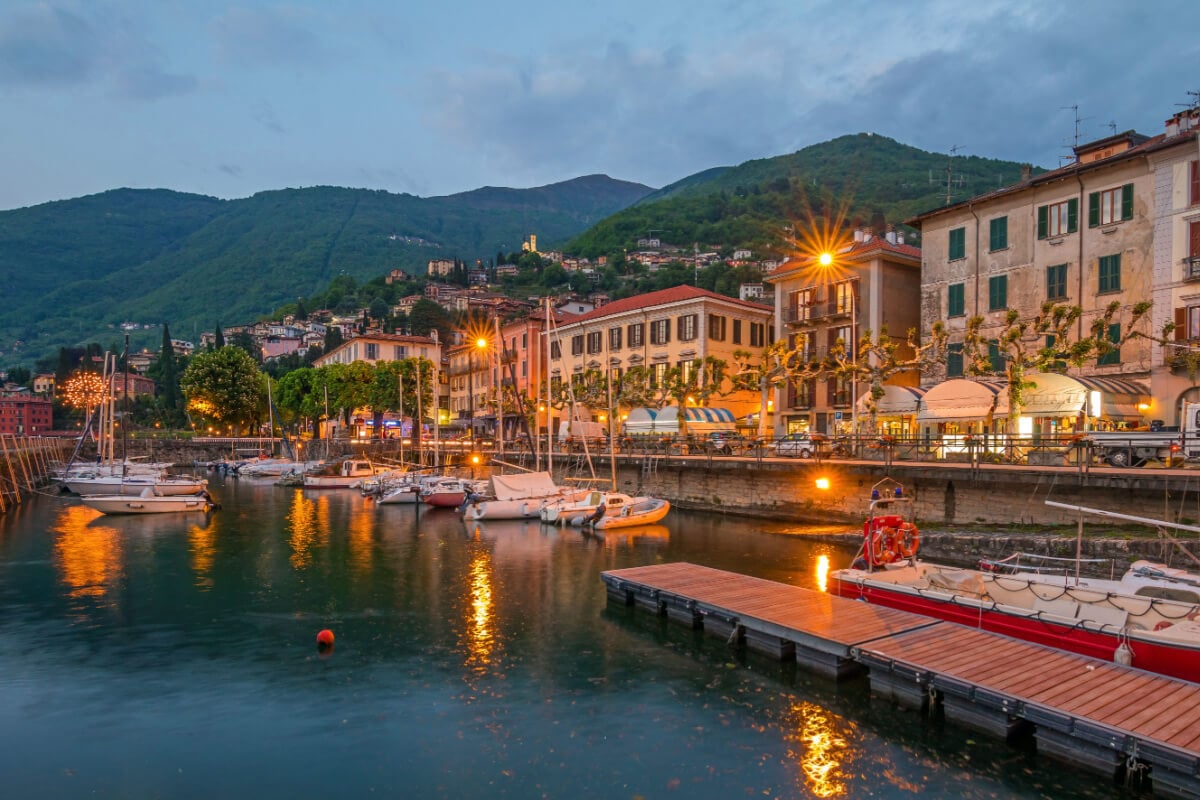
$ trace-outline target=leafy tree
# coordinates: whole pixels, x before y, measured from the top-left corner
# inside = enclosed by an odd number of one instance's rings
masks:
[[[194,355],[180,381],[188,412],[204,419],[245,429],[252,426],[262,401],[258,363],[241,348],[226,345],[220,349]]]
[[[422,298],[414,304],[408,316],[409,329],[414,336],[429,336],[431,330],[438,330],[439,341],[445,344],[451,341],[451,336],[456,327],[454,320],[441,306],[426,298]]]
[[[8,370],[8,381],[18,385],[27,386],[31,383],[32,373],[28,368],[22,367],[13,367]]]
[[[671,400],[678,409],[679,429],[682,436],[688,435],[686,409],[689,405],[704,406],[709,398],[721,392],[726,379],[725,375],[727,364],[724,360],[709,356],[703,359],[696,359],[686,365],[670,367],[666,370],[660,391],[663,396]]]
[[[253,358],[256,362],[261,363],[262,357],[262,351],[251,334],[243,330],[236,333],[229,339],[229,345],[240,348]]]
[[[324,340],[324,351],[327,353],[331,352],[342,345],[344,341],[343,335],[340,327],[333,325],[327,327]]]

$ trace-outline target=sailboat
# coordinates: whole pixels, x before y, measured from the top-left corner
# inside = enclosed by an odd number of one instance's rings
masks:
[[[64,483],[67,488],[81,495],[81,502],[103,513],[156,513],[186,511],[208,511],[215,505],[205,489],[205,481],[201,479],[171,478],[159,471],[131,474],[127,458],[119,465],[113,463],[113,446],[112,423],[114,416],[114,400],[111,388],[113,371],[106,359],[105,372],[105,384],[109,389],[104,407],[106,423],[101,423],[98,441],[102,471],[91,477],[69,477]],[[128,336],[126,336],[126,388],[128,385]],[[128,425],[122,427],[123,438],[127,436]]]

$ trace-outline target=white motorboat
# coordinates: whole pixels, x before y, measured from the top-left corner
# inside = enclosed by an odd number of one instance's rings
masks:
[[[188,495],[155,495],[152,487],[146,487],[140,495],[90,495],[79,498],[82,503],[104,514],[136,514],[190,512],[207,512],[215,506],[207,493]]]
[[[118,475],[68,478],[64,483],[67,489],[78,495],[140,495],[148,487],[157,495],[163,496],[182,495],[194,495],[204,490],[207,483],[205,479],[181,477],[169,477],[156,474],[132,474],[124,476]]]
[[[471,503],[464,512],[464,518],[473,521],[512,519],[530,519],[537,518],[542,507],[550,503],[572,502],[586,495],[588,490],[557,486],[548,471],[518,474],[493,476],[490,480],[490,497]]]
[[[389,471],[388,467],[374,465],[369,460],[355,459],[347,459],[341,463],[340,469],[336,473],[328,474],[305,474],[303,478],[303,486],[307,489],[355,488],[365,479],[370,478],[382,472]]]
[[[410,472],[398,480],[387,482],[382,485],[376,499],[376,504],[416,504],[421,502],[421,494],[423,490],[442,479],[442,476],[419,475]]]

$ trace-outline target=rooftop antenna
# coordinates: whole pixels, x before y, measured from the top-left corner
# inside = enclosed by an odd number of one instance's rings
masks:
[[[1072,110],[1074,115],[1074,130],[1073,139],[1070,146],[1072,151],[1071,155],[1060,158],[1060,165],[1064,159],[1068,162],[1075,161],[1075,150],[1079,147],[1081,136],[1081,122],[1091,117],[1081,117],[1079,114],[1079,107],[1077,103],[1073,105],[1060,107],[1063,110]]]
[[[1117,131],[1117,123],[1111,120],[1105,125],[1110,128],[1110,135],[1115,135]]]
[[[1200,91],[1187,91],[1186,93],[1191,98],[1190,102],[1177,104],[1175,105],[1193,110],[1200,109]]]
[[[950,205],[952,197],[952,186],[956,183],[961,188],[963,181],[960,175],[956,181],[953,175],[953,164],[952,160],[957,154],[962,147],[958,145],[954,145],[949,148],[950,158],[945,169],[945,204]]]

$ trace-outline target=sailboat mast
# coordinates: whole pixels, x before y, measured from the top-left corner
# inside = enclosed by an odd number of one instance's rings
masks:
[[[418,458],[418,462],[423,465],[424,464],[423,441],[423,425],[422,394],[421,369],[420,358],[418,357],[415,362],[416,382],[416,420],[414,426],[417,444]]]
[[[399,405],[399,411],[400,455],[400,459],[403,464],[404,460],[404,434],[403,432],[404,428],[403,424],[404,418],[404,390],[403,373],[398,371]]]
[[[126,333],[124,343],[124,374],[122,428],[122,480],[125,477],[128,463],[128,449],[127,445],[129,420],[128,421],[129,401],[129,372],[128,357],[130,336]]]
[[[553,473],[553,446],[550,399],[550,385],[551,341],[550,337],[551,327],[551,313],[550,298],[546,296],[545,353],[545,401],[547,429],[547,472]]]

